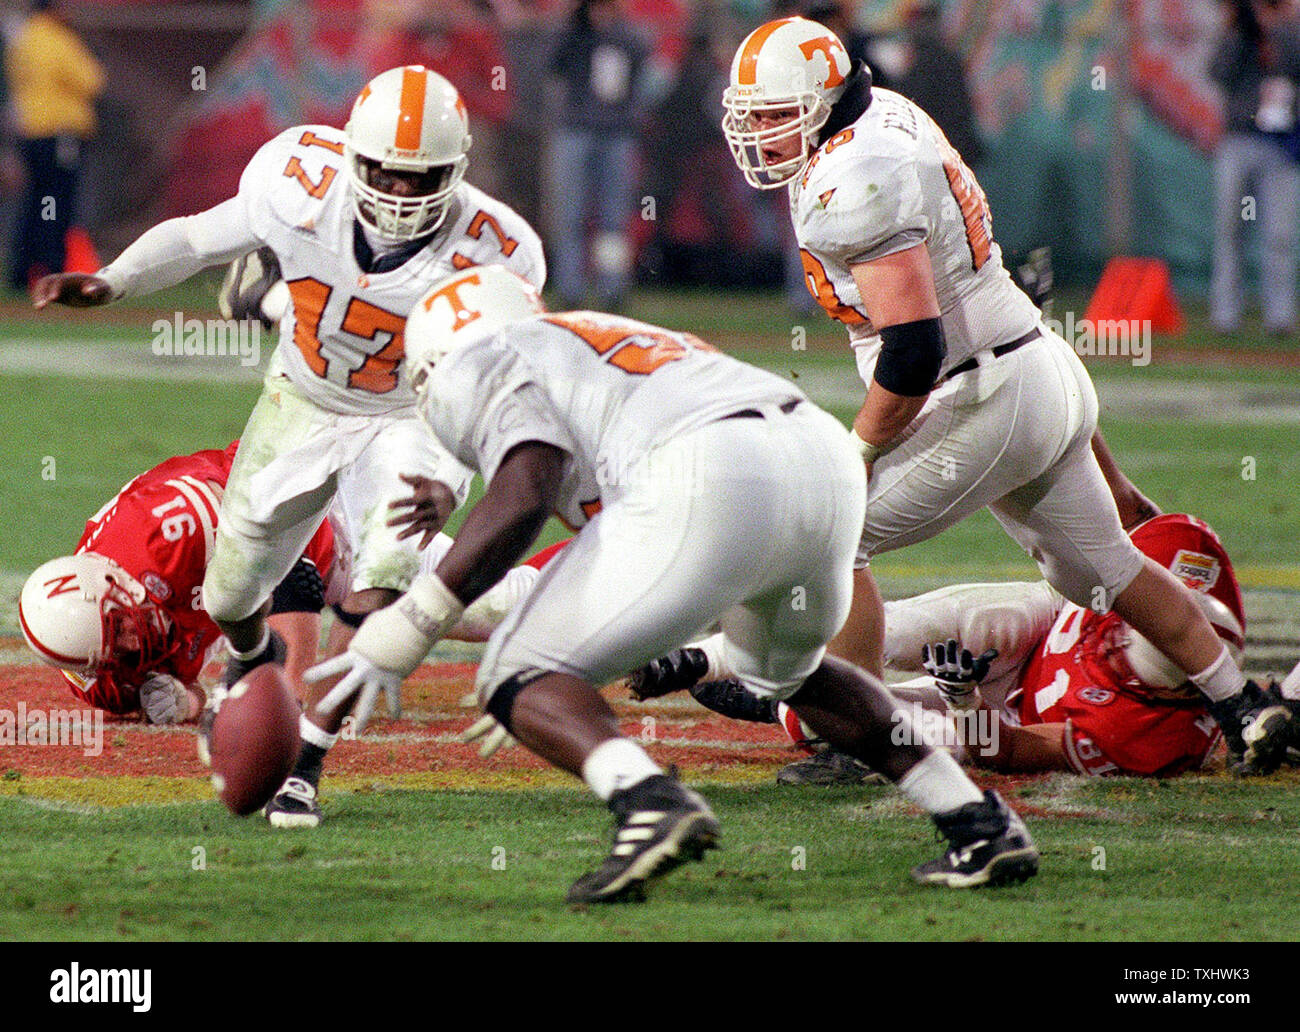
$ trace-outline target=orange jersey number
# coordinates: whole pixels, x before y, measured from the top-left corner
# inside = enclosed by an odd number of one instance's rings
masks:
[[[991,214],[986,196],[973,174],[957,152],[940,133],[938,138],[943,167],[954,199],[960,208],[972,257],[973,270],[978,271],[990,256],[992,243]]]
[[[710,351],[716,350],[692,334],[672,335],[647,325],[628,321],[606,323],[574,313],[545,316],[546,321],[574,333],[601,355],[610,355],[608,363],[634,375],[647,375],[669,362],[679,360],[687,355],[691,349]],[[640,340],[648,340],[649,344],[636,343]]]
[[[337,173],[335,168],[328,166],[323,167],[320,181],[312,182],[302,165],[298,157],[294,156],[290,158],[283,172],[283,176],[296,178],[310,196],[317,199],[323,197],[333,181]]]
[[[371,341],[377,341],[380,334],[389,334],[389,340],[376,352],[368,355],[362,365],[348,373],[348,387],[379,394],[391,392],[398,384],[397,367],[404,354],[404,317],[354,297],[349,301],[340,329],[348,334]],[[313,372],[324,379],[328,375],[329,360],[321,354],[320,325],[333,288],[311,277],[288,282],[295,313],[294,342]]]
[[[466,234],[476,240],[481,239],[484,227],[489,228],[497,239],[501,254],[505,257],[510,257],[518,247],[519,240],[506,235],[499,222],[488,213],[480,210],[475,215],[466,229]],[[459,271],[478,264],[459,252],[452,254],[452,265]]]
[[[852,306],[843,303],[836,292],[834,285],[827,277],[823,263],[806,249],[800,249],[800,255],[805,277],[805,284],[812,295],[831,317],[847,325],[855,325],[867,323],[866,317]]]

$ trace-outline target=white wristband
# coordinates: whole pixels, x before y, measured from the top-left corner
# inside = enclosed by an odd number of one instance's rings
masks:
[[[370,615],[348,647],[383,669],[407,675],[416,668],[428,652],[460,618],[465,608],[434,573],[418,576],[407,592],[389,607]]]
[[[465,610],[464,604],[450,591],[435,573],[417,576],[403,598],[394,603],[416,628],[435,641],[442,638],[449,629],[459,621]]]
[[[851,428],[851,437],[853,442],[858,449],[865,463],[866,462],[874,462],[884,451],[883,446],[870,443],[864,440],[858,433],[856,428]]]

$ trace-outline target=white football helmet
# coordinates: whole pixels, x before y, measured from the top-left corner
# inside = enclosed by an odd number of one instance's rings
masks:
[[[1154,689],[1178,689],[1188,681],[1187,675],[1146,638],[1126,624],[1127,640],[1122,648],[1123,656],[1135,675],[1146,685]],[[1244,654],[1244,630],[1237,618],[1226,605],[1214,597],[1199,591],[1192,591],[1193,596],[1218,636],[1225,642],[1234,661],[1240,665]]]
[[[439,74],[422,66],[407,66],[383,72],[364,87],[354,103],[345,130],[344,158],[357,218],[388,240],[407,241],[434,231],[445,219],[452,195],[465,174],[471,142],[465,106],[456,88]],[[380,171],[418,173],[422,176],[419,194],[408,197],[380,190],[372,183]]]
[[[724,118],[721,125],[735,160],[749,184],[762,190],[785,185],[800,174],[818,144],[818,136],[843,92],[853,64],[844,45],[831,31],[819,23],[798,17],[789,17],[765,23],[744,39],[732,62],[729,84],[723,94]],[[769,164],[763,148],[798,138],[801,150],[795,157]],[[783,111],[797,108],[797,115],[772,126],[761,127],[754,117]]]
[[[404,333],[404,348],[408,374],[417,393],[421,392],[430,371],[448,354],[509,324],[546,311],[543,301],[531,283],[501,265],[474,266],[437,282],[416,304],[407,318]]]
[[[170,641],[171,621],[147,595],[144,587],[113,560],[92,552],[56,558],[37,568],[28,578],[22,590],[19,603],[20,626],[27,643],[40,658],[52,666],[89,676],[110,669],[125,675],[143,672],[167,657],[174,647]]]

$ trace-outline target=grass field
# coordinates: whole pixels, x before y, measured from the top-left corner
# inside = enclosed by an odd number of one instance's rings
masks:
[[[966,896],[911,887],[905,871],[935,852],[928,825],[887,790],[787,790],[772,785],[773,772],[791,757],[772,729],[727,724],[680,700],[642,708],[614,692],[625,728],[708,793],[724,824],[724,850],[665,881],[646,906],[587,913],[561,904],[566,883],[604,856],[609,820],[597,803],[516,749],[487,763],[453,739],[471,717],[455,703],[472,677],[473,648],[447,645],[406,689],[407,716],[339,749],[326,792],[327,825],[306,834],[273,833],[259,820],[236,821],[213,800],[188,733],[109,723],[99,757],[73,747],[0,747],[0,939],[418,938],[526,939],[1294,939],[1300,904],[1295,848],[1300,812],[1296,773],[1241,784],[1214,773],[1167,782],[1088,782],[1068,776],[995,782],[1030,819],[1044,856],[1042,876],[1022,888]],[[159,359],[149,352],[151,308],[35,319],[15,306],[0,311],[0,399],[6,440],[0,494],[0,707],[69,705],[52,670],[33,665],[16,635],[16,592],[32,566],[71,549],[85,520],[129,478],[168,455],[222,445],[238,434],[257,392],[257,373],[228,358]],[[1103,426],[1123,467],[1165,509],[1193,511],[1219,529],[1246,588],[1251,670],[1285,669],[1300,655],[1300,587],[1295,490],[1300,480],[1300,361],[1247,338],[1224,342],[1194,320],[1183,340],[1155,340],[1150,365],[1089,359],[1103,407]],[[804,322],[762,298],[648,294],[637,299],[633,314],[694,330],[726,349],[790,377],[843,419],[855,409],[861,390],[837,329],[810,315]],[[983,513],[931,542],[880,559],[876,568],[887,594],[900,595],[959,580],[1033,578],[1035,568]],[[163,300],[202,318],[209,293],[190,287]]]

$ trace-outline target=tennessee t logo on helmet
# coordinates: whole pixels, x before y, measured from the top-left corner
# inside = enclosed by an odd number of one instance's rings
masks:
[[[547,311],[540,295],[531,284],[502,265],[485,265],[457,273],[434,284],[416,304],[407,319],[405,330],[405,355],[412,386],[418,393],[437,363],[453,351],[494,332],[506,325]]]
[[[733,60],[728,86],[722,95],[726,114],[721,124],[735,160],[751,187],[770,189],[790,183],[802,171],[817,145],[817,137],[845,89],[853,65],[842,42],[821,24],[804,18],[790,17],[766,23],[751,33],[742,43]],[[764,153],[798,139],[799,149],[788,157],[774,158]]]

